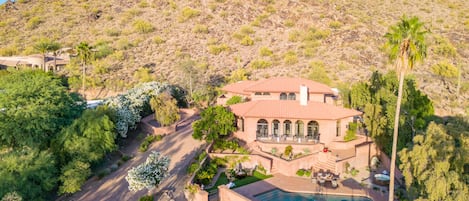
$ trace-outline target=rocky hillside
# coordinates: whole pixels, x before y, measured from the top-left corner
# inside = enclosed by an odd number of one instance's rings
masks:
[[[187,79],[196,71],[195,83],[206,83],[217,79],[246,73],[253,79],[272,76],[294,76],[309,77],[312,69],[319,73],[323,68],[332,81],[329,85],[336,86],[367,79],[373,70],[387,71],[393,68],[383,50],[384,36],[389,26],[395,24],[403,14],[418,16],[431,32],[428,39],[428,55],[423,64],[418,64],[412,72],[422,90],[428,94],[435,103],[438,115],[468,114],[469,107],[469,44],[469,1],[443,0],[398,1],[374,0],[198,0],[191,1],[173,0],[79,0],[69,1],[47,0],[17,0],[15,4],[7,9],[3,6],[0,11],[0,55],[25,55],[35,53],[33,44],[44,37],[60,42],[63,47],[73,47],[83,40],[98,49],[100,59],[93,63],[88,83],[96,89],[115,91],[123,89],[141,81],[153,79],[165,80],[187,86]],[[451,73],[445,77],[438,74],[438,69],[455,69],[461,69],[461,87],[457,95],[457,74]],[[78,64],[72,64],[64,71],[70,75],[78,76]]]

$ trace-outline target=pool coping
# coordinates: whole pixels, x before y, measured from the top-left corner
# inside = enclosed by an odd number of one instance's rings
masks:
[[[373,190],[368,189],[364,188],[357,183],[354,183],[348,180],[339,180],[339,187],[333,188],[327,185],[323,186],[317,184],[313,184],[309,178],[292,177],[286,176],[282,174],[276,174],[271,178],[256,182],[248,185],[233,189],[236,192],[244,196],[249,199],[254,200],[259,200],[254,196],[276,189],[280,189],[287,192],[297,193],[316,194],[334,195],[351,196],[356,196],[365,197],[370,199],[374,201],[386,200],[387,196],[387,193],[374,192]]]

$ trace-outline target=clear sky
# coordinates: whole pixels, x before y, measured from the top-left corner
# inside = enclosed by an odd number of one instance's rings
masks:
[[[7,1],[5,0],[0,0],[0,4],[2,4]]]

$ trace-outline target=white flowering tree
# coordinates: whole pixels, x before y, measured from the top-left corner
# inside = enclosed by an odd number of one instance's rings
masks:
[[[140,122],[141,118],[141,113],[143,110],[145,105],[149,102],[150,98],[159,94],[164,91],[171,89],[170,85],[166,83],[152,82],[148,82],[135,87],[129,90],[125,93],[105,100],[103,104],[107,105],[116,112],[117,120],[116,125],[116,129],[120,136],[124,138],[128,136],[127,135],[128,129],[135,129],[136,123]]]
[[[158,186],[165,178],[169,176],[168,170],[170,161],[169,157],[161,155],[159,152],[153,151],[148,157],[146,161],[142,164],[129,170],[128,174],[125,178],[129,184],[129,190],[134,192],[144,189],[142,188],[152,189]]]

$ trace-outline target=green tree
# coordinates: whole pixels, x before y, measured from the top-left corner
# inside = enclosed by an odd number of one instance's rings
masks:
[[[59,188],[59,194],[70,193],[74,193],[80,190],[83,183],[86,182],[87,178],[90,176],[91,172],[89,163],[78,161],[80,160],[73,160],[64,167],[63,167],[61,176],[59,178],[62,183],[62,184]]]
[[[33,46],[36,51],[40,52],[43,58],[43,70],[47,72],[48,71],[48,67],[46,67],[46,54],[50,51],[56,52],[59,48],[60,50],[60,44],[56,42],[52,41],[48,39],[41,39]],[[55,62],[55,56],[54,58],[54,64]]]
[[[166,126],[171,124],[179,120],[180,118],[178,105],[177,107],[177,101],[168,93],[162,93],[158,95],[151,98],[150,103],[151,108],[155,113],[155,120],[159,122],[162,126]]]
[[[40,151],[37,149],[32,149],[25,147],[25,148],[14,150],[7,153],[0,153],[1,162],[0,165],[0,197],[4,197],[7,193],[15,191],[22,196],[23,200],[44,200],[47,193],[55,188],[57,183],[57,172],[55,159],[52,153],[48,151]]]
[[[400,109],[403,91],[404,79],[407,70],[412,70],[416,62],[421,61],[426,57],[426,45],[425,36],[427,31],[423,30],[423,23],[416,17],[407,18],[406,16],[403,16],[400,22],[394,26],[391,26],[389,32],[384,35],[387,40],[386,46],[389,51],[389,58],[396,61],[397,72],[399,73],[399,87],[395,114],[394,127],[392,153],[391,159],[390,182],[390,188],[389,199],[390,201],[394,200],[394,187],[395,167],[397,147],[398,132]]]
[[[226,105],[233,105],[238,103],[242,103],[243,102],[243,98],[240,96],[232,96],[231,98],[227,100]]]
[[[12,147],[30,146],[31,147],[48,147],[50,140],[55,137],[63,127],[68,125],[76,118],[80,115],[84,108],[83,100],[75,94],[69,94],[59,78],[51,74],[39,71],[24,70],[26,71],[14,71],[7,75],[0,77],[0,108],[3,108],[0,112],[0,144]]]
[[[192,136],[196,139],[200,140],[204,139],[209,142],[216,140],[220,138],[220,136],[225,136],[236,130],[234,126],[235,119],[234,114],[225,108],[221,106],[211,106],[201,112],[201,119],[194,122],[193,127],[194,132]]]
[[[404,148],[399,154],[400,158],[402,162],[400,168],[402,169],[410,199],[429,200],[429,201],[450,200],[461,201],[466,200],[469,195],[469,189],[462,176],[464,172],[463,168],[459,167],[457,161],[465,158],[464,152],[458,152],[457,149],[468,149],[457,144],[464,139],[458,139],[447,133],[444,127],[431,122],[428,127],[425,135],[419,135],[415,136],[414,141],[415,145],[410,148]],[[468,145],[466,136],[465,143]]]
[[[74,121],[71,125],[62,131],[54,142],[55,147],[58,153],[61,157],[62,161],[68,161],[72,159],[90,163],[95,162],[103,158],[105,154],[117,148],[115,142],[116,136],[114,124],[106,114],[106,111],[100,110],[85,110],[82,116]]]
[[[83,93],[85,92],[86,68],[89,63],[93,58],[92,49],[93,47],[88,44],[89,43],[84,42],[80,42],[75,48],[76,51],[81,63],[82,69],[82,87]]]

